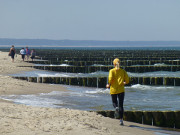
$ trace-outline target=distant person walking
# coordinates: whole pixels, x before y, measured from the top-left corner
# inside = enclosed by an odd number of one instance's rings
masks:
[[[22,55],[22,60],[24,61],[26,53],[25,49],[23,47],[20,51],[21,57]]]
[[[25,52],[26,50],[26,54],[27,62],[29,59],[30,54],[31,56],[31,52],[29,48],[27,46],[26,48]]]
[[[11,47],[9,52],[9,56],[11,56],[11,59],[13,63],[14,61],[14,57],[16,53],[14,46],[13,44],[12,47]]]
[[[36,55],[35,49],[32,49],[31,54],[31,56],[32,62],[35,57]]]
[[[124,110],[123,106],[125,93],[124,85],[129,83],[129,78],[126,71],[125,70],[120,68],[120,61],[117,57],[115,60],[114,58],[113,65],[114,63],[114,68],[109,71],[108,83],[109,82],[106,86],[108,88],[110,88],[110,92],[112,100],[113,105],[115,109],[115,117],[121,116],[120,117],[120,125],[124,125],[123,120],[123,116]]]

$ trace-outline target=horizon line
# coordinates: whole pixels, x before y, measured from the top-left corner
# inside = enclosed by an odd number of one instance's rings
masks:
[[[180,40],[102,40],[88,39],[50,39],[46,38],[48,39],[42,38],[0,38],[1,39],[7,39],[22,40],[52,40],[56,41],[60,40],[67,41],[106,41],[109,42],[107,41],[116,42],[180,42]]]

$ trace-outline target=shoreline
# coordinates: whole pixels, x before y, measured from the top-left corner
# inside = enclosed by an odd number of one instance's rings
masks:
[[[10,57],[9,57],[7,52],[0,52],[0,62],[1,60],[0,67],[0,79],[3,80],[7,80],[5,81],[0,81],[0,86],[3,86],[0,91],[0,95],[9,95],[14,94],[16,95],[29,94],[48,93],[54,91],[67,91],[67,89],[65,87],[61,86],[52,86],[48,84],[40,84],[36,83],[28,82],[24,80],[18,80],[13,78],[7,75],[10,74],[17,73],[25,71],[33,71],[37,70],[29,67],[18,67],[21,66],[31,66],[34,64],[30,63],[24,62],[21,60],[21,56],[19,54],[16,58],[15,56],[15,61],[13,64],[11,61]],[[13,92],[12,90],[13,88]]]
[[[118,135],[116,134],[123,135],[154,135],[156,131],[155,129],[161,129],[154,126],[152,131],[152,126],[149,126],[125,121],[125,126],[119,126],[119,120],[105,117],[101,116],[94,112],[83,111],[63,108],[59,109],[55,108],[51,108],[39,107],[28,106],[21,104],[15,104],[6,100],[0,100],[0,119],[1,123],[0,128],[0,134],[7,135],[15,135],[13,134],[25,135],[23,134],[30,135],[34,134],[43,135],[52,135],[56,134],[61,135],[72,135],[70,134],[77,135],[81,134],[88,135]],[[0,79],[4,81],[0,81],[0,95],[14,95],[48,93],[54,91],[68,91],[65,87],[57,85],[41,84],[24,81],[15,79],[7,75],[14,73],[18,73],[22,71],[26,71],[37,70],[27,67],[17,67],[24,65],[34,65],[30,63],[22,62],[22,61],[20,56],[15,57],[15,61],[16,62],[12,63],[10,57],[8,56],[8,52],[0,52]]]

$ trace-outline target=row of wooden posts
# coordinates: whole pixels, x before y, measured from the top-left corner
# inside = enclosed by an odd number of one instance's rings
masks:
[[[113,61],[74,61],[70,60],[72,61],[67,61],[63,60],[59,61],[58,57],[57,60],[53,60],[52,62],[52,60],[38,61],[29,61],[30,63],[41,64],[65,64],[77,66],[89,66],[95,64],[110,65],[114,64],[111,62]],[[123,60],[125,61],[121,61],[121,66],[125,66],[140,65],[152,65],[160,63],[163,63],[169,65],[180,65],[180,60]]]
[[[112,66],[64,66],[50,65],[46,66],[42,65],[44,66],[31,66],[31,67],[42,70],[56,71],[58,72],[75,73],[90,73],[99,71],[110,72],[108,71],[114,67]],[[173,72],[180,71],[180,65],[176,66],[125,66],[121,68],[125,69],[127,72],[138,73],[150,72],[159,71],[168,71]]]
[[[138,123],[143,124],[152,125],[162,127],[176,128],[180,129],[180,111],[125,111],[124,114],[123,120],[124,118],[124,120]],[[97,111],[97,113],[102,115],[106,117],[114,118],[114,111]]]
[[[26,80],[30,82],[43,83],[59,84],[72,85],[81,86],[94,87],[101,88],[105,88],[105,87],[107,83],[108,82],[107,77],[15,77],[15,78],[23,80]],[[130,81],[129,85],[139,84],[146,85],[157,85],[174,86],[180,86],[180,77],[130,77]]]
[[[105,56],[101,55],[96,57],[91,56],[87,57],[89,56],[73,56],[73,55],[68,57],[64,57],[62,55],[62,57],[60,56],[52,57],[52,54],[51,56],[47,56],[43,57],[40,56],[38,57],[44,60],[53,61],[62,61],[66,60],[71,61],[112,61],[115,59],[113,58],[118,58],[122,61],[137,61],[141,60],[148,61],[146,60],[150,61],[153,60],[151,61],[157,60],[166,61],[171,60],[169,61],[174,60],[179,60],[179,53],[178,56],[173,57],[163,56],[149,57],[151,56],[147,57],[149,56],[144,57],[138,56],[140,57],[132,56],[123,56],[125,57],[117,56]]]

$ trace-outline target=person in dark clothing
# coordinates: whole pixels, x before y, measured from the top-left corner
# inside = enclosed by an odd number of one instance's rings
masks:
[[[35,57],[36,55],[35,49],[32,49],[31,53],[31,57],[30,57],[32,60],[32,62]]]
[[[14,61],[14,57],[16,53],[14,46],[13,44],[12,47],[11,47],[9,52],[9,56],[11,56],[11,59],[13,63]]]

